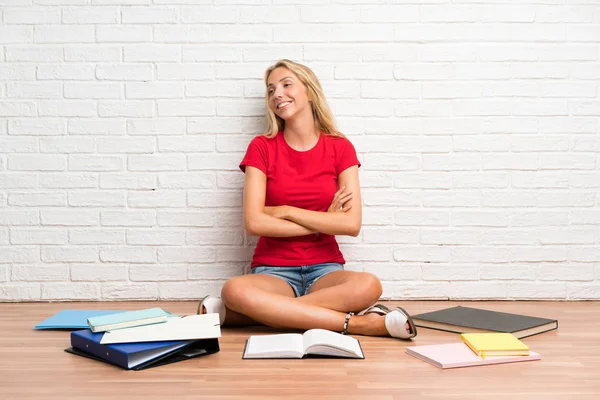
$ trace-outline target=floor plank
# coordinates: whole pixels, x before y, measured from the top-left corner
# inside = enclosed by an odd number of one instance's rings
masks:
[[[35,324],[63,309],[135,309],[161,307],[173,313],[186,314],[195,312],[196,302],[31,303],[0,303],[0,399],[104,399],[108,398],[149,399],[181,398],[200,399],[302,399],[310,397],[321,399],[358,399],[373,398],[387,400],[419,398],[424,399],[596,399],[600,397],[600,334],[596,325],[600,317],[600,302],[467,302],[411,301],[401,303],[407,311],[413,314],[459,305],[559,319],[559,329],[523,339],[534,351],[541,353],[542,361],[442,370],[405,354],[405,346],[456,342],[461,340],[457,334],[420,328],[418,336],[412,341],[358,336],[366,356],[365,360],[318,359],[292,360],[241,360],[241,354],[248,335],[275,332],[263,327],[223,329],[219,353],[166,366],[140,371],[125,371],[110,365],[65,353],[64,349],[70,345],[68,331],[38,331],[31,329]],[[388,306],[400,303],[391,301]]]

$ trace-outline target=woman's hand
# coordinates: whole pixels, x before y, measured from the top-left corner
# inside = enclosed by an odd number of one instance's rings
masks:
[[[352,208],[352,202],[350,201],[352,198],[352,192],[346,192],[346,188],[347,187],[343,186],[335,193],[332,202],[327,211],[328,212],[346,212]]]
[[[264,208],[264,210],[265,214],[266,214],[279,219],[286,219],[287,215],[287,210],[288,210],[287,206],[283,205],[285,206],[269,206]]]

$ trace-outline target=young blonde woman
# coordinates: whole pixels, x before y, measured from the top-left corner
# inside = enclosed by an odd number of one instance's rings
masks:
[[[245,227],[249,235],[260,236],[251,265],[251,273],[228,280],[222,289],[221,300],[208,296],[201,300],[198,313],[219,312],[222,325],[259,323],[278,328],[306,329],[319,328],[346,333],[407,339],[415,336],[417,331],[409,315],[400,307],[390,310],[376,302],[382,294],[381,282],[371,273],[344,271],[344,261],[334,235],[358,236],[361,227],[362,213],[358,170],[360,166],[353,144],[337,130],[318,79],[308,67],[288,60],[280,60],[265,72],[267,132],[251,141],[239,167],[245,174],[243,205]]]

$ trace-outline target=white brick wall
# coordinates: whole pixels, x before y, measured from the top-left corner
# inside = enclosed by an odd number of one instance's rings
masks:
[[[256,239],[245,237],[240,210],[243,175],[237,168],[249,141],[263,129],[263,72],[278,58],[291,58],[311,66],[320,78],[341,129],[351,138],[360,155],[364,207],[363,230],[357,238],[340,237],[349,270],[374,272],[383,281],[385,299],[600,299],[600,3],[596,0],[404,0],[0,0],[0,301],[163,299],[196,299],[205,294],[218,294],[223,282],[247,269]]]

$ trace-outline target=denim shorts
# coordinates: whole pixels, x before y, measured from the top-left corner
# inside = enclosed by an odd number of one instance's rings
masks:
[[[265,274],[277,277],[287,282],[292,288],[296,297],[302,296],[307,294],[314,283],[319,279],[327,274],[336,271],[343,270],[343,265],[338,263],[323,263],[319,264],[300,266],[285,267],[279,266],[257,266],[251,269],[251,274]]]

